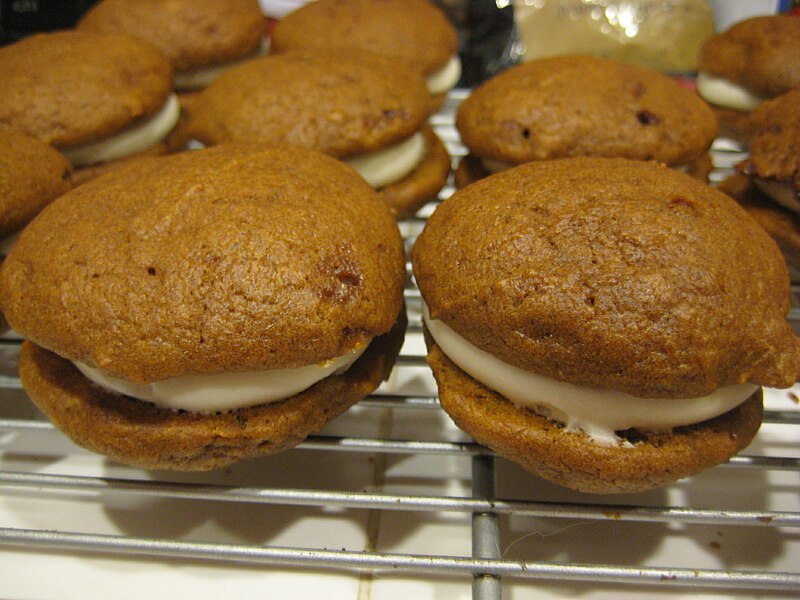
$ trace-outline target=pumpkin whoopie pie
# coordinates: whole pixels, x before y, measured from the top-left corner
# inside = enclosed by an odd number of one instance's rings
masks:
[[[726,30],[709,37],[702,46],[698,64],[697,86],[699,94],[716,108],[725,135],[743,141],[749,131],[749,115],[763,101],[783,94],[791,90],[800,88],[800,19],[790,15],[769,15],[753,17],[736,23]]]
[[[458,54],[458,35],[455,28],[441,9],[427,0],[314,0],[287,15],[274,28],[271,38],[271,52],[307,50],[326,53],[333,49],[343,49],[357,53],[363,52],[380,53],[423,74],[432,100],[431,111],[443,103],[447,92],[457,84],[461,73],[461,66]]]
[[[652,162],[581,157],[530,163],[499,173],[457,191],[436,209],[413,248],[413,270],[424,301],[430,363],[438,383],[441,404],[459,426],[482,443],[546,479],[580,491],[603,493],[634,492],[669,483],[724,461],[747,445],[759,429],[762,406],[760,386],[789,387],[800,374],[800,343],[785,318],[789,308],[789,282],[785,264],[773,240],[730,197],[686,175]]]
[[[375,188],[383,192],[398,218],[412,214],[427,201],[433,199],[446,182],[450,169],[450,159],[442,143],[427,123],[427,94],[421,77],[382,56],[331,51],[327,55],[296,53],[266,56],[232,68],[199,94],[188,112],[187,120],[179,135],[183,141],[193,139],[208,146],[228,142],[254,142],[305,147],[321,151],[348,162]]]
[[[179,115],[178,100],[172,92],[173,69],[162,55],[148,44],[123,34],[100,34],[78,31],[61,31],[34,35],[0,49],[0,123],[41,139],[59,150],[77,167],[117,160],[139,153],[165,151],[163,141],[177,122]]]
[[[387,376],[403,340],[404,247],[395,221],[381,198],[346,165],[314,151],[245,145],[224,146],[138,161],[79,186],[50,204],[23,232],[0,270],[0,305],[14,328],[27,338],[20,357],[20,377],[33,402],[75,442],[120,462],[151,469],[206,470],[292,447],[372,391]]]
[[[229,0],[225,2],[212,0],[101,0],[86,13],[78,24],[78,29],[102,33],[126,33],[151,44],[169,60],[175,71],[175,88],[180,91],[189,91],[203,88],[231,65],[255,56],[261,51],[265,32],[264,17],[256,0]]]
[[[474,90],[458,109],[456,124],[462,140],[471,153],[460,163],[456,173],[456,184],[460,187],[496,171],[529,161],[582,156],[615,157],[658,161],[705,179],[712,167],[708,151],[717,134],[717,123],[714,113],[695,93],[656,71],[605,59],[576,55],[538,59],[511,68],[488,80]]]

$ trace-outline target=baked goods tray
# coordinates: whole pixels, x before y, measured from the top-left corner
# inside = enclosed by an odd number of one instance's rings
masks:
[[[471,441],[439,410],[435,385],[425,363],[418,295],[409,266],[406,300],[410,319],[407,339],[394,373],[381,389],[294,450],[209,473],[187,474],[143,471],[118,465],[74,446],[39,414],[28,400],[15,372],[20,342],[12,332],[0,338],[0,596],[10,598],[139,598],[146,593],[196,598],[264,594],[276,597],[376,600],[406,598],[553,598],[752,597],[798,597],[800,580],[800,390],[765,390],[766,421],[753,444],[729,463],[662,489],[625,496],[593,496],[570,492],[537,479]],[[464,154],[454,127],[454,110],[466,92],[455,92],[431,122],[454,156]],[[741,155],[722,141],[715,146],[716,182]],[[409,249],[435,205],[430,203],[418,217],[400,224]],[[790,318],[800,327],[800,312],[793,308]]]

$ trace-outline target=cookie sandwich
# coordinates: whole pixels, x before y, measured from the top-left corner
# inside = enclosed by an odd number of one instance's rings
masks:
[[[228,142],[256,142],[316,149],[347,162],[372,186],[381,191],[398,218],[412,214],[427,201],[433,199],[446,182],[450,169],[450,159],[444,146],[427,123],[428,96],[422,79],[415,73],[382,56],[333,51],[326,54],[287,53],[259,58],[231,69],[200,93],[188,113],[185,126],[179,129],[183,140],[194,140],[208,146]]]
[[[458,36],[455,28],[441,9],[428,0],[315,0],[290,13],[275,26],[271,40],[271,52],[281,52],[289,50],[314,51],[326,53],[334,49],[344,49],[357,53],[363,52],[380,53],[419,72],[424,78],[435,109],[443,103],[446,93],[458,83],[461,73],[461,65],[458,53]]]
[[[800,87],[800,19],[790,15],[756,16],[736,23],[726,30],[709,37],[702,47],[698,63],[697,88],[700,95],[716,108],[726,135],[743,142],[749,130],[748,116],[764,101]]]
[[[0,123],[43,140],[63,153],[76,168],[123,159],[135,154],[166,151],[164,140],[178,121],[179,113],[178,100],[172,92],[172,67],[151,45],[122,34],[98,34],[79,31],[61,31],[32,36],[0,49]]]
[[[720,188],[738,200],[777,242],[789,264],[795,268],[800,268],[800,90],[795,90],[761,104],[754,110],[750,119],[749,157],[735,167],[739,173],[721,183]]]
[[[762,409],[761,386],[790,387],[800,374],[800,343],[785,318],[790,305],[787,269],[773,240],[730,197],[690,177],[658,164],[630,160],[582,157],[529,163],[486,178],[456,192],[436,209],[413,248],[413,271],[423,299],[430,363],[437,381],[442,408],[473,438],[541,477],[576,490],[597,493],[637,492],[687,477],[726,460],[746,446],[760,427]]]
[[[81,30],[102,33],[125,33],[149,43],[167,58],[175,72],[174,85],[177,90],[184,92],[200,89],[206,86],[228,67],[261,54],[265,35],[264,17],[256,0],[240,0],[221,2],[214,0],[172,0],[168,3],[161,0],[101,0],[86,13],[76,27]]]
[[[28,225],[0,269],[0,304],[10,324],[26,338],[20,356],[20,378],[32,401],[74,442],[119,462],[148,469],[207,470],[292,447],[375,389],[389,372],[402,342],[404,326],[403,293],[405,273],[402,241],[395,220],[377,194],[346,165],[313,151],[229,145],[138,161],[81,185],[53,202]]]
[[[643,160],[655,160],[705,179],[712,167],[708,151],[717,134],[718,128],[715,114],[695,93],[656,71],[614,61],[586,56],[560,56],[530,61],[507,70],[479,85],[457,110],[456,126],[470,154],[458,165],[455,183],[460,187],[495,172],[526,162],[580,156],[616,157]]]

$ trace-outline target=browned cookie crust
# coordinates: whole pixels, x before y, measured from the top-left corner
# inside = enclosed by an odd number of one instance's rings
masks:
[[[429,99],[424,83],[420,77],[382,57],[328,51],[325,55],[287,54],[258,58],[230,69],[216,80],[197,97],[190,109],[186,134],[207,145],[229,142],[262,142],[279,145],[292,145],[319,150],[337,157],[353,156],[379,149],[409,137],[423,125],[427,117]]]
[[[719,184],[718,188],[734,198],[758,223],[776,242],[781,250],[788,264],[796,269],[800,269],[800,215],[783,207],[772,200],[760,190],[746,177],[736,173]]]
[[[727,79],[763,97],[772,97],[800,87],[800,20],[795,16],[781,15],[755,17],[739,22],[724,32],[711,36],[703,45],[698,64],[699,71]]]
[[[451,169],[451,159],[444,145],[432,128],[426,125],[422,129],[426,143],[426,153],[420,165],[410,174],[401,180],[385,187],[380,190],[398,220],[412,216],[427,202],[434,199],[445,184]]]
[[[767,386],[788,387],[800,376],[800,342],[785,319],[790,303],[787,268],[773,240],[733,201],[724,194],[681,173],[650,163],[619,159],[577,158],[529,163],[492,176],[461,189],[438,207],[416,242],[412,256],[416,280],[431,313],[477,347],[510,364],[539,374],[580,385],[623,391],[641,397],[670,398],[703,396],[720,387],[746,381]]]
[[[800,88],[761,104],[752,114],[750,121],[751,125],[751,133],[749,137],[749,158],[736,167],[742,172],[751,177],[778,182],[789,186],[800,201]]]
[[[536,60],[512,67],[482,84],[459,106],[456,124],[465,145],[477,156],[517,164],[530,161],[585,155],[654,160],[673,166],[685,164],[706,153],[718,131],[716,118],[712,110],[696,94],[657,72],[609,60],[583,56],[561,56]]]
[[[761,422],[762,398],[760,389],[739,407],[714,419],[690,426],[677,428],[671,433],[635,434],[632,447],[599,445],[582,432],[569,432],[553,422],[532,412],[521,409],[458,369],[434,344],[429,351],[428,361],[432,368],[438,385],[441,405],[459,427],[468,433],[476,440],[542,478],[578,491],[601,494],[638,492],[688,477],[727,460],[748,445],[758,430]]]
[[[404,62],[425,75],[431,74],[444,66],[458,50],[458,39],[456,31],[443,12],[432,3],[425,0],[353,0],[346,2],[339,0],[316,0],[289,14],[275,26],[271,39],[271,49],[276,52],[291,50],[313,50],[327,52],[334,48],[342,48],[355,52],[378,52],[397,61]]]
[[[16,231],[28,222],[47,204],[70,188],[70,176],[71,166],[65,157],[40,140],[5,128],[0,128],[0,238]]]
[[[34,402],[58,428],[80,445],[120,462],[142,468],[193,471],[220,468],[248,458],[281,452],[296,445],[371,392],[387,377],[402,344],[405,319],[402,311],[396,325],[390,332],[374,340],[362,357],[343,374],[328,377],[305,391],[284,401],[217,414],[201,414],[161,409],[149,403],[106,392],[90,382],[68,361],[29,342],[23,344],[20,360],[20,374],[26,390]]]
[[[180,375],[287,368],[320,363],[349,352],[392,328],[402,303],[405,274],[402,239],[385,201],[345,164],[313,151],[227,145],[140,161],[79,186],[46,208],[24,231],[0,270],[0,304],[10,324],[29,340],[72,360],[78,360],[134,382],[148,382]]]
[[[122,34],[112,35],[73,31],[62,31],[35,35],[0,49],[0,122],[61,148],[96,140],[117,132],[139,120],[148,118],[162,108],[172,88],[172,67],[151,45]]]
[[[264,18],[256,0],[169,0],[102,0],[87,12],[77,26],[81,30],[102,33],[126,33],[147,42],[160,51],[178,72],[188,71],[244,57],[257,52],[265,33]]]

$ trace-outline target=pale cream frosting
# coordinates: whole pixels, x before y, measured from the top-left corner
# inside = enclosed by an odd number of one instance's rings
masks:
[[[59,149],[75,167],[91,165],[123,158],[145,150],[162,141],[177,123],[180,113],[179,103],[176,94],[171,94],[161,109],[151,118],[137,125],[124,130],[119,133],[94,142],[71,148]]]
[[[612,390],[597,389],[576,385],[533,373],[504,362],[476,347],[460,336],[442,321],[430,318],[427,307],[423,303],[423,316],[427,329],[443,353],[462,370],[475,379],[500,394],[519,407],[528,409],[565,425],[566,429],[583,431],[599,444],[616,446],[621,442],[614,432],[633,428],[644,431],[669,431],[675,427],[697,423],[724,414],[744,402],[759,387],[751,384],[737,384],[721,388],[704,397],[684,399],[659,399],[643,398]]]
[[[270,46],[269,40],[265,37],[256,51],[244,57],[205,67],[187,71],[175,72],[174,79],[174,86],[176,90],[183,91],[189,91],[198,90],[207,87],[218,77],[229,68],[256,57],[267,54]]]
[[[442,68],[427,77],[426,82],[429,94],[433,96],[447,92],[457,84],[460,78],[462,68],[460,58],[454,54]]]
[[[708,74],[700,71],[696,78],[697,90],[700,96],[710,103],[720,107],[749,112],[755,109],[765,99],[754,94],[745,88],[726,79]]]
[[[791,185],[783,182],[756,178],[754,181],[757,187],[777,203],[791,211],[800,214],[800,200],[797,194]]]
[[[394,145],[360,156],[354,157],[346,162],[353,168],[374,188],[380,188],[400,180],[414,170],[422,161],[425,155],[426,147],[424,136],[420,131],[410,137]]]
[[[152,403],[162,408],[202,413],[215,413],[280,401],[300,393],[330,375],[346,371],[363,353],[369,345],[365,345],[347,354],[319,364],[287,369],[272,369],[264,371],[185,375],[145,384],[137,384],[114,376],[102,369],[89,366],[77,361],[72,361],[83,375],[99,386],[109,391]]]

